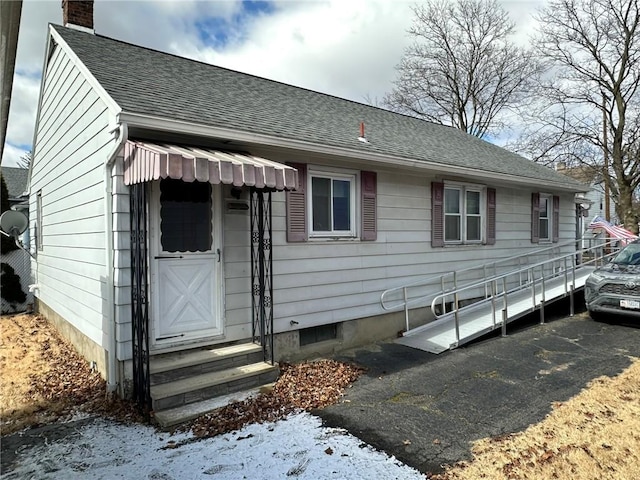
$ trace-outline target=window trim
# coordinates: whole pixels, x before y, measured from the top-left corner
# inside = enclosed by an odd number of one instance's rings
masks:
[[[442,210],[443,214],[443,241],[445,245],[476,245],[485,243],[487,236],[487,187],[483,185],[443,181],[443,188]],[[457,214],[460,219],[460,240],[447,240],[446,207],[446,191],[449,190],[458,190],[460,203],[460,212]],[[479,214],[471,214],[475,217],[480,217],[480,238],[472,240],[467,239],[467,219],[469,215],[467,212],[467,199],[466,195],[468,191],[472,192],[476,192],[480,194]]]
[[[359,186],[360,172],[343,169],[321,168],[308,166],[307,171],[307,181],[306,185],[307,189],[306,208],[308,213],[307,218],[308,239],[337,238],[357,238],[359,229]],[[350,183],[350,204],[349,208],[350,220],[350,230],[314,231],[313,226],[313,177],[326,178],[333,180],[348,180]]]
[[[43,234],[42,220],[43,216],[42,211],[42,190],[39,190],[36,195],[36,251],[43,251]]]

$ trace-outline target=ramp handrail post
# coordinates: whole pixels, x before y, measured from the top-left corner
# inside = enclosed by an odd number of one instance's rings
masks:
[[[406,330],[404,331],[408,332],[409,330],[409,316],[407,289],[407,287],[404,287],[403,290],[404,307],[405,315],[405,320]]]
[[[568,292],[568,279],[567,256],[563,257],[563,264],[564,284],[565,296]]]
[[[486,280],[487,276],[487,270],[486,265],[487,264],[483,265],[483,271],[484,277]],[[485,286],[485,299],[488,295],[488,285],[485,281],[484,288]]]
[[[575,311],[574,310],[574,285],[572,284],[570,288],[570,295],[569,293],[570,299],[570,317],[574,316]]]
[[[506,277],[504,277],[502,278],[503,282],[503,307],[505,311],[507,310],[508,306],[507,294],[506,281]]]
[[[444,292],[445,292],[445,285],[444,274],[441,278],[441,287],[443,295],[441,297],[441,314],[447,313],[446,312],[445,304],[446,304]]]
[[[535,309],[535,297],[536,293],[535,278],[535,272],[533,268],[531,268],[527,270],[531,283],[532,295],[532,309]]]
[[[507,310],[506,308],[502,310],[502,319],[501,336],[506,338],[507,334],[507,327],[506,329],[507,321]]]
[[[545,282],[544,269],[544,265],[541,266],[542,273],[541,280],[541,293],[542,295],[541,299],[540,312],[540,324],[544,324],[544,317],[545,295]]]
[[[492,313],[493,329],[495,329],[496,325],[496,310],[495,299],[497,287],[496,282],[498,281],[494,279],[491,283],[491,299]]]

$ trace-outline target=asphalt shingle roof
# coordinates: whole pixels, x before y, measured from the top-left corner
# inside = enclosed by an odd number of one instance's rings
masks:
[[[1,167],[1,172],[6,184],[9,196],[12,199],[21,197],[27,188],[28,174],[29,170],[24,168],[6,167]]]
[[[554,171],[454,128],[439,125],[367,105],[133,45],[98,35],[94,35],[55,25],[56,30],[124,112],[142,114],[288,139],[400,157],[415,160],[457,166],[563,184],[575,188],[582,185]],[[358,141],[360,122],[364,122],[368,144]]]

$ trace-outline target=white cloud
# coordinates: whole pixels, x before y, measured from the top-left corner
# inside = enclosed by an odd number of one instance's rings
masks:
[[[11,167],[17,167],[20,160],[27,152],[27,150],[22,149],[13,145],[9,143],[5,143],[4,149],[3,151],[2,166]]]
[[[208,62],[304,87],[360,101],[367,95],[380,96],[389,89],[394,73],[394,67],[399,59],[407,40],[405,32],[409,25],[411,17],[408,2],[370,1],[336,1],[305,4],[306,8],[285,8],[273,15],[254,19],[249,36],[240,44],[236,44],[223,51],[208,47],[194,51],[187,46],[178,53]]]
[[[15,145],[31,146],[33,138],[34,128],[36,117],[36,110],[40,86],[40,77],[18,73],[14,77],[11,104],[11,111],[7,128],[7,140]]]
[[[394,68],[409,40],[406,33],[411,23],[411,1],[399,0],[275,0],[266,12],[240,15],[242,8],[240,0],[208,1],[187,0],[107,1],[96,0],[94,9],[96,33],[132,43],[193,58],[234,69],[361,102],[366,98],[379,99],[390,89],[395,73]],[[38,97],[39,81],[43,60],[48,22],[62,24],[61,0],[24,0],[17,56],[16,73],[3,164],[12,161],[17,146],[31,145]],[[525,41],[532,27],[530,13],[545,0],[501,0],[521,30],[517,38]],[[214,45],[206,44],[207,33],[221,40]],[[202,30],[203,25],[209,28],[208,33]]]

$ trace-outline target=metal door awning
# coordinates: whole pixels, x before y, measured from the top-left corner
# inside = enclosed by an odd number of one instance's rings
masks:
[[[141,141],[127,141],[125,147],[124,170],[124,183],[129,185],[167,178],[178,179],[188,182],[199,181],[214,184],[227,184],[239,187],[248,186],[260,189],[266,188],[279,191],[296,189],[298,185],[298,170],[284,164],[253,155],[182,145]]]

